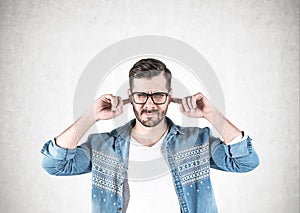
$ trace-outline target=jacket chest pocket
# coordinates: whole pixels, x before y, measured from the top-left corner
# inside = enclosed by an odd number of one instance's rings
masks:
[[[204,144],[202,145],[198,145],[188,149],[179,152],[174,155],[175,164],[176,164],[183,185],[189,184],[209,177],[210,173],[210,161],[209,146],[208,144]]]
[[[115,194],[122,195],[123,184],[125,175],[124,163],[118,161],[118,159],[100,152],[94,151],[93,150],[92,161],[92,182],[93,186],[102,189],[106,191],[109,191]]]

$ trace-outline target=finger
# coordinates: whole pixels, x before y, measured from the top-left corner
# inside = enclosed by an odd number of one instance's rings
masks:
[[[196,96],[192,96],[191,101],[191,105],[193,109],[196,109],[197,107],[197,97]]]
[[[118,111],[122,111],[121,110],[123,106],[123,102],[121,97],[119,96],[117,96],[117,106],[116,107]]]
[[[117,111],[118,101],[119,103],[118,99],[119,98],[115,96],[111,96],[111,110],[113,111]]]
[[[112,105],[113,99],[112,101],[113,97],[111,94],[107,94],[105,95],[104,95],[99,98],[103,103]]]
[[[180,104],[182,103],[182,99],[178,98],[173,98],[172,97],[171,102],[175,103]]]
[[[126,99],[122,100],[124,106],[125,105],[129,103],[131,103],[131,98]]]
[[[198,92],[195,96],[197,100],[202,100],[204,96],[203,94],[199,92],[199,94]]]
[[[190,96],[188,97],[187,98],[187,104],[190,110],[193,111],[194,109],[193,105],[192,104],[192,97]]]
[[[199,109],[203,109],[204,105],[204,97],[205,97],[202,93],[198,93],[195,95],[196,103],[196,107],[201,108]]]
[[[182,103],[183,111],[185,112],[189,112],[190,110],[190,109],[187,103],[187,98],[189,97],[186,97],[182,99]]]

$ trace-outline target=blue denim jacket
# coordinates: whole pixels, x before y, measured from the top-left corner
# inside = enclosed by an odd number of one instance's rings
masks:
[[[253,148],[249,137],[245,140],[232,145],[226,145],[218,138],[212,137],[209,128],[185,127],[176,126],[169,118],[166,118],[170,127],[169,131],[163,142],[162,149],[166,160],[170,168],[182,213],[217,213],[217,208],[210,178],[210,168],[214,168],[219,170],[235,172],[247,172],[258,166],[259,160],[257,155]],[[129,200],[129,189],[127,177],[128,162],[130,143],[130,133],[132,128],[135,124],[135,120],[132,121],[123,126],[116,129],[109,133],[102,133],[89,135],[87,142],[76,148],[71,150],[58,147],[53,141],[48,141],[43,147],[41,151],[45,156],[42,163],[43,168],[50,174],[55,175],[65,176],[82,174],[92,172],[92,213],[117,213],[126,212]]]

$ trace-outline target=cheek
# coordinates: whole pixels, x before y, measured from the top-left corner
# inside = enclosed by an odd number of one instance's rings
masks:
[[[132,103],[133,110],[138,112],[139,111],[141,110],[141,106],[133,104]]]
[[[161,106],[160,109],[159,107],[160,111],[167,113],[166,112],[168,108],[168,104],[164,106]]]

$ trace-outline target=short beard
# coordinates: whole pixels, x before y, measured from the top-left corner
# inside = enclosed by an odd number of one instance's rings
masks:
[[[148,127],[153,127],[157,126],[160,122],[164,120],[166,116],[167,109],[164,111],[155,110],[151,110],[143,109],[140,115],[138,111],[137,112],[134,106],[133,107],[134,113],[136,118],[143,126]],[[146,120],[142,120],[141,117],[143,113],[153,113],[151,112],[155,112],[159,115],[158,116],[157,120],[154,121],[152,117],[150,119],[150,117]]]

